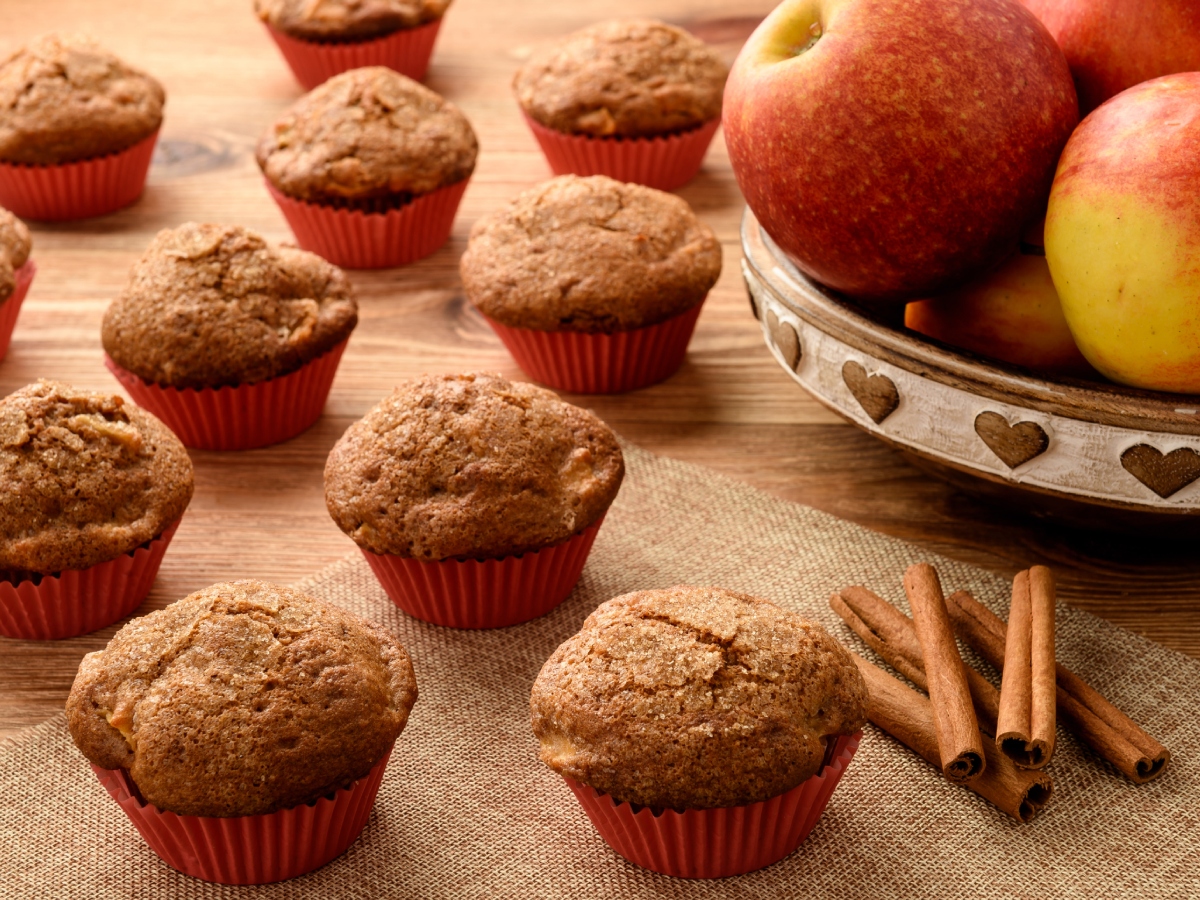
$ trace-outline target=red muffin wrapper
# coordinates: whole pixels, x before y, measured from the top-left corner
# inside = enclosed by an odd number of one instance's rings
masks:
[[[46,640],[67,638],[95,631],[130,615],[146,598],[154,582],[166,550],[179,524],[177,519],[157,537],[145,544],[112,560],[81,570],[67,570],[38,578],[16,582],[0,579],[0,633],[6,637],[33,640]]]
[[[0,204],[21,218],[45,221],[75,220],[103,215],[123,208],[135,202],[143,191],[158,135],[158,131],[123,151],[77,162],[42,166],[0,162]]]
[[[604,517],[562,543],[536,551],[497,559],[428,561],[375,553],[364,548],[360,549],[389,598],[403,611],[416,618],[442,626],[469,629],[485,629],[511,626],[545,615],[564,601],[576,585]]]
[[[631,182],[666,191],[674,190],[684,185],[698,173],[709,145],[720,123],[719,117],[685,131],[655,137],[599,137],[561,132],[543,125],[525,113],[525,119],[555,175],[574,174],[582,176],[603,175],[625,182]]]
[[[237,885],[263,884],[294,878],[321,867],[343,853],[360,834],[368,820],[391,753],[391,747],[367,775],[350,785],[312,803],[262,815],[221,818],[181,815],[159,809],[141,799],[126,770],[106,770],[92,764],[94,773],[152,850],[170,867],[187,875],[210,882]]]
[[[678,811],[669,809],[660,811],[615,802],[611,796],[563,776],[596,829],[613,850],[633,863],[662,874],[686,878],[719,878],[746,873],[768,866],[793,852],[812,830],[860,743],[861,732],[838,738],[827,757],[830,761],[815,775],[794,788],[767,800],[739,807]]]
[[[687,311],[657,324],[633,330],[610,333],[556,332],[510,327],[484,315],[522,370],[534,380],[561,391],[590,394],[619,393],[643,388],[667,379],[681,367],[704,301]]]
[[[242,450],[266,446],[287,440],[310,428],[321,415],[341,357],[349,338],[291,373],[251,384],[199,389],[156,385],[123,368],[105,354],[105,364],[137,404],[161,419],[187,447],[205,450]]]
[[[311,41],[290,36],[264,23],[297,80],[307,92],[338,74],[353,69],[371,66],[384,66],[420,82],[426,75],[441,22],[439,18],[425,24],[400,30],[377,38],[358,41]]]
[[[414,262],[432,254],[442,247],[450,237],[456,213],[469,182],[469,178],[417,197],[403,206],[383,212],[367,212],[294,199],[281,192],[270,182],[266,182],[268,190],[287,220],[299,246],[343,268],[366,269],[398,267]]]
[[[0,360],[3,360],[7,353],[22,304],[36,274],[37,268],[33,260],[29,259],[20,267],[15,270],[15,286],[13,292],[0,306]]]

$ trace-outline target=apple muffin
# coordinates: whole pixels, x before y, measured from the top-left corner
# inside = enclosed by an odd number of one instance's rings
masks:
[[[821,626],[764,600],[718,588],[678,586],[626,594],[603,603],[586,619],[580,632],[561,644],[541,669],[531,695],[532,724],[541,760],[554,771],[608,794],[618,802],[681,810],[742,806],[782,794],[819,772],[830,740],[859,731],[866,720],[867,690],[849,654]]]
[[[74,742],[88,760],[102,769],[125,769],[145,801],[181,815],[220,817],[262,815],[308,803],[362,778],[382,759],[404,728],[418,693],[409,653],[384,629],[293,589],[253,580],[215,584],[125,625],[103,650],[84,656],[67,702],[67,722]]]
[[[261,20],[282,33],[298,39],[317,42],[361,41],[382,37],[402,29],[417,27],[440,18],[449,6],[450,0],[254,0],[255,12]]]
[[[0,208],[0,304],[9,299],[15,291],[17,286],[16,270],[20,269],[28,261],[32,247],[31,235],[26,225],[18,218],[6,209]]]

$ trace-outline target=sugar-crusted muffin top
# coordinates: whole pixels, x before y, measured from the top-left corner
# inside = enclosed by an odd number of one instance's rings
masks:
[[[312,202],[358,201],[421,195],[463,180],[473,173],[479,142],[465,116],[454,105],[410,78],[384,67],[368,67],[341,73],[302,97],[269,127],[257,144],[257,160],[268,180],[285,195]]]
[[[857,732],[866,720],[866,688],[848,652],[820,626],[764,600],[718,588],[678,586],[627,594],[603,603],[588,617],[579,633],[568,639],[551,655],[536,679],[531,696],[532,726],[540,745],[540,759],[553,770],[611,795],[617,801],[683,810],[744,805],[783,793],[816,773],[823,762],[827,738]]]
[[[316,41],[361,40],[383,36],[401,29],[414,27],[442,17],[451,0],[255,0],[255,10],[260,19],[280,31],[297,38]]]
[[[360,546],[373,552],[427,560],[455,558],[495,558],[541,549],[568,539],[598,521],[615,498],[624,474],[623,457],[614,433],[592,413],[562,401],[552,392],[526,383],[510,382],[497,375],[468,374],[424,377],[399,388],[350,427],[330,452],[325,469],[326,504],[335,522]]]
[[[530,117],[541,124],[561,132],[602,137],[616,136],[643,137],[684,130],[720,117],[723,91],[728,69],[715,50],[681,29],[652,19],[610,20],[577,31],[531,57],[516,73],[513,86],[519,104]]]
[[[16,285],[15,271],[23,266],[28,260],[32,246],[31,235],[26,225],[8,210],[0,208],[0,304],[8,299],[14,292]]]
[[[345,340],[357,323],[357,307],[349,280],[342,271],[315,254],[293,248],[268,244],[259,234],[239,226],[190,223],[160,232],[133,268],[127,286],[104,314],[101,337],[104,349],[117,364],[152,383],[194,388],[253,383],[292,372]]]
[[[0,568],[9,578],[30,573],[52,574],[67,569],[83,569],[115,558],[156,537],[183,515],[193,493],[193,471],[189,456],[178,438],[154,416],[114,395],[78,390],[64,383],[42,381],[23,388],[0,400]]]
[[[165,94],[159,81],[129,66],[87,37],[51,35],[43,37],[18,50],[0,64],[0,159],[12,163],[51,165],[91,158],[125,150],[155,132],[161,124]]]
[[[722,247],[710,228],[697,220],[688,203],[677,196],[643,186],[619,182],[604,176],[580,177],[569,175],[549,180],[519,195],[507,206],[475,222],[460,267],[466,296],[486,315],[509,326],[549,331],[614,332],[656,324],[700,304],[721,272]]]
[[[107,769],[126,769],[146,801],[181,815],[238,816],[263,814],[311,802],[366,775],[404,729],[418,692],[409,653],[384,629],[293,589],[256,581],[215,584],[125,625],[103,650],[84,656],[67,702],[67,723],[75,743],[90,762]]]

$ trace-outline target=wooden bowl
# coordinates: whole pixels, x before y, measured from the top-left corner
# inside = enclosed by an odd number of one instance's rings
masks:
[[[801,274],[768,237],[748,208],[742,220],[743,271],[754,312],[774,356],[791,377],[824,405],[867,432],[901,451],[911,462],[967,491],[1040,516],[1095,529],[1164,533],[1180,537],[1200,534],[1200,396],[1151,392],[1077,379],[1047,380],[1021,368],[987,360],[902,329],[900,310],[890,314],[856,306]]]

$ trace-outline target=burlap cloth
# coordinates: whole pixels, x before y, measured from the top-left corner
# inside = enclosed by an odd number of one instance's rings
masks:
[[[148,850],[72,745],[60,716],[0,748],[0,896],[6,898],[477,898],[731,898],[1184,897],[1200,896],[1200,664],[1076,610],[1059,607],[1059,657],[1140,722],[1175,754],[1164,776],[1149,785],[1133,786],[1062,733],[1052,767],[1056,796],[1032,824],[1020,826],[968,792],[948,784],[926,763],[871,726],[821,821],[796,854],[761,872],[716,882],[688,882],[645,872],[615,855],[596,834],[563,782],[538,763],[527,710],[530,685],[544,660],[599,602],[626,591],[683,583],[714,584],[759,595],[818,619],[854,648],[863,649],[826,606],[831,589],[860,582],[893,599],[901,599],[900,576],[907,564],[927,559],[938,567],[947,589],[965,588],[998,610],[1006,609],[1008,585],[1000,578],[813,510],[785,502],[701,469],[629,449],[629,476],[602,530],[577,590],[562,607],[534,623],[485,633],[433,627],[403,615],[388,601],[361,558],[346,558],[305,583],[312,592],[392,629],[413,654],[421,696],[394,753],[369,825],[345,856],[309,876],[273,886],[242,889],[209,885],[171,871]]]

